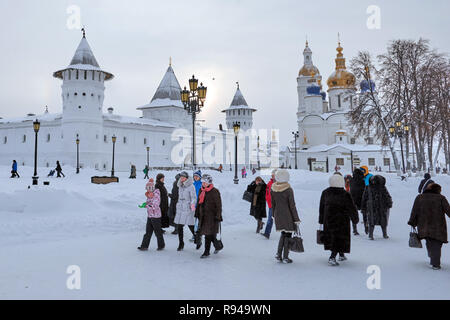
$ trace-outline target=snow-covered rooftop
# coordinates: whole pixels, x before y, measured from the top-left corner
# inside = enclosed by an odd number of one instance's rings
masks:
[[[24,117],[16,117],[12,118],[0,119],[0,124],[17,123],[32,121],[38,120],[42,123],[43,122],[49,122],[61,119],[63,114],[59,113],[52,114],[48,113],[42,113],[44,114],[36,115],[28,115]]]
[[[119,115],[106,113],[107,114],[103,114],[104,121],[105,120],[107,120],[120,123],[128,124],[132,124],[149,125],[159,127],[176,127],[174,124],[153,119],[123,116]]]
[[[316,152],[326,152],[335,148],[340,147],[347,149],[350,151],[356,152],[360,151],[360,152],[364,151],[368,152],[371,151],[373,152],[386,151],[389,149],[386,147],[382,147],[384,146],[370,144],[366,145],[358,144],[338,144],[337,143],[330,145],[326,145],[324,144],[311,147],[306,150],[300,150],[299,152],[311,153]]]
[[[147,108],[156,107],[170,106],[174,106],[183,108],[183,105],[181,101],[181,88],[173,70],[172,66],[170,65],[167,70],[151,101],[150,103],[144,106],[138,108],[139,110]]]

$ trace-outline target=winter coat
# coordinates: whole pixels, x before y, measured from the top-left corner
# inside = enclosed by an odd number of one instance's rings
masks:
[[[443,243],[448,243],[447,238],[447,227],[445,217],[446,214],[450,218],[450,207],[447,199],[432,188],[431,190],[425,190],[424,193],[417,196],[414,203],[408,224],[418,228],[418,235],[420,239],[429,238],[437,240]]]
[[[353,173],[353,177],[350,181],[350,193],[355,204],[358,210],[361,210],[361,204],[362,198],[365,188],[364,176],[361,170],[359,169],[355,169]]]
[[[155,185],[155,188],[159,190],[160,196],[160,204],[162,223],[162,228],[166,228],[169,227],[169,221],[168,212],[169,208],[168,199],[168,193],[166,188],[165,187],[163,182],[159,181],[157,181]]]
[[[202,184],[201,180],[195,181],[195,179],[193,183],[196,191],[197,200],[198,199],[199,193],[202,186]]]
[[[179,179],[177,184],[178,188],[178,201],[176,205],[176,215],[174,221],[175,224],[186,225],[195,225],[194,215],[194,211],[191,210],[191,206],[196,204],[197,199],[192,177],[189,177],[183,184],[181,181],[181,179]]]
[[[256,189],[258,185],[253,181],[247,188],[247,191],[252,193],[256,198],[256,205],[254,205],[254,197],[250,205],[250,215],[254,217],[256,219],[261,219],[267,217],[266,210],[266,184],[263,182],[260,183],[260,187],[259,192],[255,193]]]
[[[387,227],[388,221],[389,209],[392,208],[392,199],[388,191],[385,186],[385,178],[381,176],[377,175],[370,180],[370,184],[365,189],[362,200],[361,207],[362,212],[367,215],[367,219],[369,226],[379,225],[383,227]]]
[[[351,241],[351,232],[350,221],[355,224],[359,222],[357,210],[352,199],[351,195],[342,188],[330,187],[322,191],[319,210],[319,224],[323,224],[324,238],[323,237],[324,249],[344,253],[350,253]]]
[[[17,166],[18,168],[17,163],[18,162],[13,162],[12,167],[12,169],[15,173],[17,170]]]
[[[210,191],[205,193],[204,203],[198,204],[195,213],[195,217],[198,218],[199,224],[199,231],[201,235],[216,235],[219,231],[219,225],[222,220],[222,208],[221,197],[220,193],[216,188],[212,188]]]
[[[160,195],[160,191],[156,188],[153,193],[153,197],[151,198],[147,198],[147,204],[146,206],[147,210],[148,218],[161,218],[160,199],[161,201]]]
[[[171,218],[169,219],[174,219],[174,218],[176,214],[176,205],[178,201],[178,187],[177,182],[178,184],[178,179],[176,179],[173,183],[173,185],[170,196],[170,202],[168,216]]]
[[[57,163],[56,169],[54,169],[58,172],[61,172],[62,170],[61,165],[60,167],[60,163]]]
[[[272,178],[268,183],[266,187],[266,201],[269,208],[269,209],[272,208],[271,197],[271,188],[274,182]]]
[[[431,179],[431,175],[429,173],[425,173],[423,181],[422,179],[418,188],[418,193],[423,193],[426,189],[429,184],[433,183],[435,182]]]
[[[294,193],[289,183],[285,182],[283,183],[275,182],[272,186],[271,190],[272,210],[272,215],[275,222],[276,231],[293,232],[297,230],[296,224],[301,222],[300,221],[295,204]]]

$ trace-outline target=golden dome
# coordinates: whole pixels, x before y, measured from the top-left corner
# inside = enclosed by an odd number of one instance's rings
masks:
[[[327,83],[329,90],[335,88],[344,88],[353,89],[355,86],[355,76],[350,72],[346,70],[345,59],[342,52],[343,50],[339,41],[337,49],[337,56],[335,60],[336,65],[336,69],[330,76],[327,81]]]
[[[299,74],[299,76],[312,76],[310,75],[314,72],[315,75],[320,75],[318,68],[313,65],[305,65],[300,69]]]

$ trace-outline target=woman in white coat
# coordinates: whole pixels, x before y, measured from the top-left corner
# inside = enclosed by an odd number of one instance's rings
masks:
[[[184,226],[187,225],[193,235],[195,234],[194,229],[195,219],[194,221],[194,216],[196,205],[197,200],[195,188],[193,184],[193,180],[186,171],[180,172],[180,178],[177,183],[179,190],[179,196],[178,201],[176,205],[176,214],[174,222],[177,226],[179,239],[179,245],[177,251],[183,250],[184,246],[184,233],[183,235]]]

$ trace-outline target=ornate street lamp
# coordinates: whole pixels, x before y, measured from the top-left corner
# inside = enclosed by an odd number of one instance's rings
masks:
[[[299,136],[299,132],[297,130],[296,132],[292,132],[292,135],[294,135],[294,139],[295,143],[294,141],[295,148],[294,146],[295,158],[295,169],[298,169],[297,164],[298,163],[297,160],[297,140]]]
[[[78,133],[76,136],[77,136],[76,140],[77,152],[77,161],[76,174],[79,174],[80,170],[78,169],[80,169],[79,162],[79,145],[80,141]]]
[[[189,80],[189,90],[187,90],[185,86],[181,93],[181,100],[184,106],[184,108],[192,117],[192,163],[194,170],[196,166],[196,158],[195,153],[196,149],[195,134],[195,128],[196,114],[200,113],[201,109],[204,105],[204,102],[206,98],[207,88],[201,82],[199,87],[198,84],[198,78],[197,80],[194,75]]]
[[[239,181],[237,172],[238,168],[238,136],[240,129],[240,122],[234,122],[233,124],[233,128],[235,136],[235,175],[234,180],[233,180],[235,184],[238,184]]]
[[[38,185],[38,181],[39,177],[37,175],[37,154],[38,138],[38,134],[40,127],[40,122],[36,119],[33,123],[33,127],[35,134],[35,143],[34,162],[34,174],[32,178],[32,185]]]
[[[112,164],[111,177],[114,177],[114,167],[115,151],[115,144],[117,139],[115,135],[112,136],[113,147],[112,160]]]

